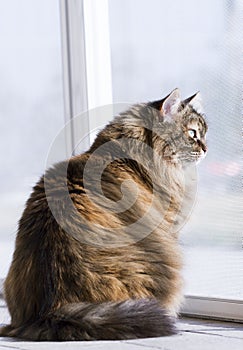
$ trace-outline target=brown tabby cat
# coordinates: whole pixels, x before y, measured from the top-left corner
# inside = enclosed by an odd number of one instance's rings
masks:
[[[119,115],[100,132],[89,151],[57,164],[42,177],[33,190],[20,221],[13,260],[5,284],[5,297],[11,317],[11,325],[0,328],[0,335],[33,340],[59,341],[80,340],[123,339],[164,336],[175,333],[174,320],[182,300],[181,257],[176,231],[181,218],[186,197],[185,170],[206,154],[205,137],[207,125],[199,109],[197,94],[181,102],[179,90],[175,89],[170,95],[160,101],[132,106],[130,110]]]

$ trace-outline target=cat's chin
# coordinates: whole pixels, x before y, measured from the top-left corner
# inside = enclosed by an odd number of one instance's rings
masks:
[[[202,151],[202,152],[196,161],[196,165],[197,165],[206,157],[207,153]]]

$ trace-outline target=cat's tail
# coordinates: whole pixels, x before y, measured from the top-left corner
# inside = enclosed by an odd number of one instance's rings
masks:
[[[38,341],[67,341],[90,340],[116,340],[165,336],[175,334],[176,330],[174,325],[174,321],[159,304],[155,299],[139,299],[137,300],[129,300],[121,302],[110,302],[98,304],[85,303],[69,304],[59,309],[45,319],[37,322],[14,329],[9,326],[1,330],[0,335]]]

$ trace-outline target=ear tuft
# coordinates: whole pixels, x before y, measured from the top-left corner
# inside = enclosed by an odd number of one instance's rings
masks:
[[[176,88],[166,97],[162,104],[160,112],[164,119],[164,121],[171,122],[175,119],[174,118],[178,111],[179,106],[181,101],[180,92],[178,88]]]
[[[190,105],[198,114],[203,114],[204,110],[202,104],[202,100],[200,92],[197,92],[197,93],[190,97],[184,101],[185,103]]]

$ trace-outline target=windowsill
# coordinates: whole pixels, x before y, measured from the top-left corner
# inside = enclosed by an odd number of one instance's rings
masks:
[[[119,343],[119,349],[135,350],[144,349],[160,349],[175,350],[179,349],[190,350],[209,350],[216,349],[225,350],[231,349],[238,350],[242,349],[243,343],[243,324],[205,320],[189,318],[180,318],[177,326],[179,331],[176,336],[156,338],[122,341],[106,341],[84,342],[75,342],[69,343],[70,348],[79,350],[82,343],[82,349],[87,349],[110,350],[114,349],[114,344]],[[12,349],[14,344],[14,348],[18,348],[19,350],[36,349],[36,343],[28,341],[28,342],[15,339],[5,338],[0,338],[0,348]],[[63,349],[67,347],[67,342],[56,343],[44,342],[42,343],[38,343],[38,349]],[[5,323],[3,324],[9,323],[10,319],[7,309],[4,304],[3,300],[0,300],[0,324]]]
[[[0,278],[0,302],[3,297],[3,284],[4,280]]]

